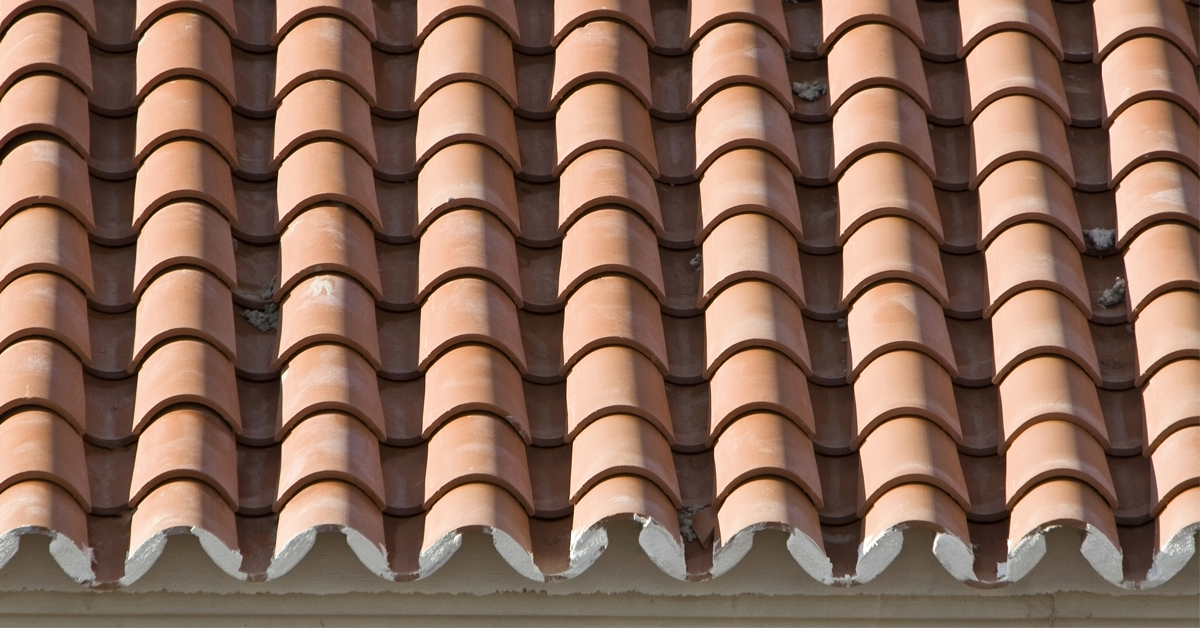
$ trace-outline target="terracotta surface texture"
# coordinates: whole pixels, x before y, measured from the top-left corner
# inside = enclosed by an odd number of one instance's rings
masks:
[[[484,531],[513,570],[541,583],[579,576],[606,550],[608,522],[630,518],[651,561],[675,579],[705,581],[734,568],[761,530],[783,530],[791,556],[816,581],[843,587],[875,579],[899,553],[906,527],[934,530],[933,555],[954,578],[982,589],[1019,581],[1042,560],[1048,528],[1079,528],[1082,556],[1113,586],[1147,590],[1170,579],[1194,556],[1200,509],[1200,144],[1196,0],[195,0],[0,1],[0,446],[0,567],[14,555],[20,534],[51,536],[49,551],[68,575],[89,588],[121,588],[148,573],[171,535],[194,535],[219,569],[245,582],[280,578],[305,558],[320,532],[338,532],[369,571],[402,582],[432,575],[461,547],[463,531]]]

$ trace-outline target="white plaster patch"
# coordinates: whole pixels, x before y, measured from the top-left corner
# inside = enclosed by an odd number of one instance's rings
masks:
[[[1195,552],[1195,535],[1200,529],[1200,523],[1194,523],[1177,532],[1160,550],[1156,555],[1145,582],[1141,584],[1139,588],[1153,588],[1165,583],[1178,573],[1191,559]]]
[[[887,566],[891,564],[900,553],[903,547],[903,532],[896,527],[892,527],[876,538],[867,540],[860,546],[856,572],[852,579],[853,583],[865,583],[872,580],[882,573]]]
[[[165,548],[169,536],[181,534],[190,534],[195,536],[206,553],[216,566],[229,575],[239,580],[247,580],[247,575],[240,571],[242,557],[239,551],[229,548],[217,537],[203,528],[176,527],[162,530],[152,536],[128,554],[125,565],[125,574],[120,581],[121,586],[128,586],[144,576],[157,561]],[[54,549],[53,543],[50,549],[53,555]]]
[[[961,582],[977,581],[974,569],[975,556],[970,547],[960,539],[953,535],[940,532],[935,535],[933,546],[933,552],[935,557],[950,574]]]

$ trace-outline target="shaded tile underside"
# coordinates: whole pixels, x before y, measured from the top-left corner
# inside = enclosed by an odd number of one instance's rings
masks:
[[[460,529],[484,529],[516,571],[538,581],[577,576],[604,551],[606,520],[632,517],[643,525],[640,544],[662,570],[680,579],[703,580],[731,569],[759,529],[785,529],[793,557],[815,579],[840,586],[874,579],[896,555],[903,527],[935,529],[934,555],[959,580],[984,588],[1018,580],[1042,558],[1044,529],[1065,524],[1087,530],[1081,553],[1110,583],[1141,589],[1169,580],[1191,557],[1200,520],[1200,203],[1196,4],[1177,0],[836,0],[574,0],[42,1],[0,3],[0,436],[0,537],[47,533],[55,559],[77,581],[103,589],[130,583],[148,571],[170,534],[195,534],[219,568],[243,580],[278,578],[303,559],[318,531],[341,530],[360,560],[380,577],[402,580],[430,575],[458,548]],[[17,546],[0,542],[0,566]]]

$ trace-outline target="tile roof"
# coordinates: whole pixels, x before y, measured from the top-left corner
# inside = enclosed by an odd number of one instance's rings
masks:
[[[819,582],[843,585],[871,580],[897,555],[905,526],[935,529],[934,555],[955,578],[984,588],[1019,580],[1041,560],[1047,527],[1071,525],[1087,532],[1080,552],[1106,580],[1133,589],[1164,583],[1191,558],[1200,521],[1200,203],[1196,3],[1191,0],[803,0],[244,0],[0,1],[0,356],[0,566],[16,552],[15,535],[49,534],[51,554],[76,581],[107,589],[141,578],[173,534],[194,534],[218,567],[240,579],[278,578],[302,560],[319,531],[341,531],[367,569],[397,581],[430,575],[456,551],[462,529],[484,529],[515,571],[539,581],[580,575],[606,546],[605,520],[631,517],[642,524],[641,547],[666,574],[697,581],[729,571],[761,529],[784,529],[793,558]]]

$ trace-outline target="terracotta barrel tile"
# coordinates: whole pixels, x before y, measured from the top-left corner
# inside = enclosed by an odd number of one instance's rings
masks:
[[[501,287],[489,281],[472,277],[462,277],[442,284],[429,295],[421,309],[422,319],[419,350],[419,366],[423,371],[441,354],[453,345],[466,342],[479,342],[492,345],[504,352],[522,373],[527,372],[526,358],[520,334],[521,329],[516,316],[516,307]]]
[[[621,209],[600,207],[583,215],[570,226],[563,241],[562,261],[558,277],[558,300],[563,303],[573,291],[596,275],[607,273],[623,273],[632,276],[643,284],[660,300],[665,299],[666,293],[657,243],[652,227],[633,212]]]
[[[52,11],[42,11],[25,14],[4,26],[4,36],[0,41],[0,93],[5,93],[18,80],[27,74],[47,71],[62,75],[69,79],[90,96],[92,89],[92,73],[87,34],[84,27],[66,14]]]
[[[133,203],[134,207],[133,219],[135,228],[139,228],[157,208],[173,201],[187,198],[204,201],[216,208],[232,223],[237,223],[237,210],[229,164],[216,150],[206,143],[189,139],[182,139],[161,145],[146,157],[139,170]]]
[[[300,349],[315,343],[332,342],[345,344],[359,352],[376,368],[380,367],[381,361],[374,310],[374,298],[358,281],[339,274],[328,273],[311,276],[297,283],[282,303],[279,350],[274,367],[280,366]]]
[[[427,463],[427,447],[423,444],[411,447],[400,447],[380,446],[380,456],[385,500],[387,505],[385,513],[395,515],[412,515],[423,511],[424,493],[424,473]]]
[[[602,148],[585,152],[571,162],[563,171],[560,178],[558,205],[558,227],[560,233],[565,233],[572,223],[589,210],[601,205],[618,204],[635,211],[649,223],[659,237],[666,235],[659,200],[651,173],[635,158],[626,151]]]
[[[928,292],[916,285],[905,281],[896,281],[876,285],[862,293],[853,304],[847,316],[849,343],[850,367],[855,376],[874,358],[888,351],[905,348],[921,351],[931,356],[955,378],[959,374],[941,306]]]
[[[385,543],[382,514],[374,502],[355,485],[337,480],[326,480],[312,483],[302,488],[279,512],[274,554],[267,578],[276,578],[292,568],[307,552],[315,540],[316,531],[324,529],[340,530],[347,538],[360,561],[371,560],[369,567],[378,574],[386,568]]]
[[[28,337],[41,336],[53,339],[64,344],[86,364],[91,364],[92,352],[88,329],[86,296],[75,284],[58,274],[37,272],[23,275],[13,280],[0,291],[0,349]]]
[[[860,91],[846,101],[833,121],[833,172],[830,178],[836,178],[855,160],[868,153],[883,150],[896,151],[916,161],[931,178],[935,175],[933,150],[924,114],[917,102],[903,92],[889,87],[879,87]]]
[[[424,230],[439,214],[463,206],[478,207],[492,212],[515,234],[521,234],[520,218],[512,168],[499,153],[485,145],[473,142],[462,142],[447,146],[433,154],[419,172],[417,187],[417,210],[418,230]]]
[[[1131,237],[1149,225],[1160,220],[1178,220],[1200,228],[1200,177],[1181,163],[1171,161],[1152,161],[1136,167],[1117,186],[1115,197],[1117,220],[1118,247],[1124,247]]]
[[[965,510],[970,510],[971,503],[953,439],[937,425],[923,418],[904,416],[884,422],[868,435],[861,446],[862,480],[865,499],[858,507],[858,516],[864,516],[876,501],[897,486],[912,482],[929,483],[946,492]]]
[[[87,111],[88,99],[84,92],[64,78],[51,74],[34,74],[17,81],[0,97],[0,146],[5,146],[12,140],[25,133],[42,132],[58,135],[85,158],[89,158],[90,136]]]
[[[1165,549],[1171,544],[1178,542],[1179,537],[1187,538],[1186,534],[1194,534],[1195,527],[1200,518],[1200,488],[1193,487],[1184,491],[1167,503],[1156,519],[1156,534],[1159,548]]]
[[[929,529],[942,534],[949,534],[965,544],[970,545],[972,540],[963,508],[949,494],[937,487],[922,483],[911,483],[898,486],[888,491],[878,498],[865,515],[863,536],[868,540],[865,545],[871,545],[870,540],[878,539],[895,528],[900,529],[915,527]]]
[[[374,167],[378,161],[369,108],[366,101],[347,84],[337,80],[315,79],[301,84],[288,93],[277,110],[272,167],[277,167],[287,155],[301,144],[314,139],[329,139],[341,141],[350,145]]]
[[[1050,478],[1074,478],[1088,483],[1104,497],[1112,507],[1116,507],[1116,494],[1102,447],[1093,436],[1074,422],[1059,420],[1046,420],[1032,424],[1013,439],[1007,453],[1006,501],[1009,508],[1013,508],[1034,485]]]
[[[847,30],[829,50],[828,63],[830,113],[834,113],[853,95],[862,89],[879,86],[892,87],[903,91],[916,100],[923,110],[930,111],[931,102],[918,47],[911,39],[899,30],[886,24],[868,23]]]
[[[944,240],[943,229],[938,212],[938,204],[930,176],[914,161],[902,154],[886,150],[867,154],[856,160],[846,168],[838,182],[838,208],[837,242],[842,245],[853,232],[867,222],[884,215],[898,215],[914,221],[926,229],[940,245]]]
[[[553,36],[550,43],[555,46],[559,46],[572,30],[592,20],[607,19],[622,22],[635,30],[652,47],[657,45],[655,28],[651,15],[651,3],[647,0],[618,0],[614,2],[595,3],[587,0],[566,0],[557,3],[554,9]]]
[[[945,307],[950,302],[936,241],[932,235],[916,222],[895,216],[884,216],[864,224],[845,241],[839,310],[845,310],[856,297],[874,283],[887,280],[900,279],[914,282],[936,298]]]
[[[448,84],[433,93],[422,108],[427,114],[418,118],[415,149],[418,164],[425,162],[438,151],[452,143],[470,141],[482,143],[497,151],[516,171],[521,169],[520,153],[517,142],[517,135],[511,108],[495,90],[476,82],[465,81]]]
[[[285,37],[297,24],[316,16],[335,16],[351,23],[362,32],[373,42],[376,38],[376,21],[372,3],[365,0],[297,0],[277,7],[275,17],[276,31],[271,43],[280,45],[280,37]]]
[[[999,445],[1002,454],[1023,431],[1040,421],[1055,420],[1072,422],[1086,431],[1106,450],[1110,445],[1109,436],[1096,386],[1088,375],[1074,362],[1058,356],[1041,355],[1022,362],[1011,371],[999,385],[999,402],[1003,432],[1003,442]]]
[[[793,113],[794,107],[783,50],[778,40],[766,30],[748,22],[728,22],[712,28],[700,39],[693,53],[691,96],[688,112],[693,113],[714,93],[732,84],[749,84],[761,87],[777,98],[789,113]]]
[[[967,80],[969,88],[969,122],[993,101],[1009,95],[1024,94],[1044,101],[1063,119],[1064,124],[1071,124],[1071,114],[1058,62],[1052,50],[1033,35],[1019,30],[1011,30],[992,34],[980,41],[966,57]]]
[[[438,24],[457,15],[479,15],[487,18],[501,26],[511,39],[515,41],[520,40],[521,37],[516,9],[512,0],[419,0],[416,9],[416,34],[415,43],[419,46]]]
[[[88,471],[84,459],[83,440],[70,424],[54,414],[40,409],[28,409],[8,415],[0,425],[0,438],[10,445],[0,466],[0,493],[8,491],[16,484],[31,480],[41,480],[52,482],[66,491],[86,513],[92,509]]]
[[[275,436],[278,441],[303,418],[317,412],[334,411],[350,413],[363,422],[381,440],[385,439],[384,412],[381,405],[379,384],[371,366],[357,351],[338,344],[318,344],[302,350],[289,360],[281,376],[279,424],[275,428]]]
[[[202,12],[219,23],[232,39],[237,37],[237,19],[233,0],[144,0],[136,4],[136,13],[134,18],[135,28],[135,34],[139,35],[153,22],[168,12],[182,9]]]
[[[1075,170],[1062,121],[1046,103],[1032,97],[1018,94],[995,100],[980,112],[971,126],[973,137],[973,154],[971,187],[978,187],[991,172],[1004,163],[1019,159],[1032,159],[1042,161],[1051,167],[1073,187],[1076,181]]]
[[[182,77],[160,83],[147,94],[140,108],[142,114],[138,116],[134,162],[140,163],[160,145],[171,140],[185,137],[199,139],[216,148],[232,168],[238,168],[238,160],[235,145],[233,120],[229,104],[219,91],[206,82],[192,78]]]
[[[878,425],[892,418],[902,415],[918,416],[930,420],[947,433],[957,442],[964,440],[954,390],[949,374],[933,359],[924,353],[910,350],[886,352],[868,364],[854,382],[855,411],[853,447],[858,447]]]
[[[1037,37],[1061,60],[1064,56],[1058,23],[1051,0],[1001,0],[993,2],[970,2],[961,4],[960,11],[962,45],[958,55],[963,58],[980,42],[996,33],[1009,30],[1024,31]]]
[[[713,28],[724,23],[739,21],[749,22],[767,30],[786,49],[790,46],[789,37],[781,3],[776,3],[769,0],[696,0],[690,4],[688,13],[689,23],[686,39],[683,44],[683,49],[690,49],[693,43],[697,41]]]
[[[204,482],[188,479],[179,479],[158,486],[141,501],[133,514],[124,582],[129,583],[146,572],[162,550],[163,537],[174,534],[191,533],[203,539],[202,544],[210,558],[214,557],[214,545],[224,546],[225,560],[217,563],[225,570],[237,573],[241,563],[227,564],[240,558],[235,516],[220,494]]]
[[[1165,293],[1151,301],[1144,307],[1134,326],[1137,340],[1137,376],[1136,385],[1141,386],[1147,377],[1169,361],[1182,357],[1200,357],[1200,317],[1196,316],[1200,309],[1200,294],[1193,290],[1183,289]]]
[[[135,509],[144,497],[162,483],[181,478],[188,478],[205,483],[225,500],[231,509],[238,509],[238,462],[234,437],[227,424],[217,415],[194,408],[179,408],[162,414],[145,428],[139,437],[137,455],[134,461],[132,481],[129,490],[129,506]]]
[[[236,344],[232,313],[229,307],[231,296],[227,285],[214,275],[201,270],[190,268],[178,268],[159,275],[146,288],[138,303],[137,326],[133,345],[134,353],[130,367],[131,372],[160,343],[182,336],[198,338],[214,345],[231,361],[236,360]]]
[[[1143,35],[1151,35],[1167,39],[1183,50],[1194,65],[1200,60],[1194,33],[1188,28],[1189,20],[1183,3],[1170,0],[1102,0],[1093,7],[1095,18],[1095,38],[1097,49],[1094,60],[1099,61],[1105,57],[1116,47],[1131,38]]]
[[[758,476],[740,484],[730,492],[721,505],[718,512],[719,530],[719,547],[730,544],[736,536],[744,531],[752,533],[764,528],[781,528],[793,534],[797,532],[808,537],[816,548],[823,551],[823,542],[816,508],[803,490],[792,482],[771,476]]]
[[[610,519],[638,516],[645,518],[661,526],[682,547],[682,539],[679,535],[678,520],[675,507],[668,496],[652,481],[636,475],[619,475],[607,479],[592,487],[576,502],[572,524],[572,537],[577,538],[587,530]]]
[[[68,278],[89,297],[94,297],[91,260],[88,250],[87,231],[71,214],[58,208],[46,206],[32,206],[12,215],[0,225],[0,250],[6,251],[0,258],[0,290],[22,274],[33,272],[54,272]]]
[[[603,275],[583,283],[572,295],[566,304],[563,337],[564,372],[585,353],[597,347],[609,344],[624,344],[645,353],[664,375],[668,373],[668,359],[659,305],[652,292],[638,280],[618,275]]]
[[[301,21],[279,41],[276,67],[274,99],[276,103],[301,83],[316,78],[330,78],[343,81],[352,86],[372,105],[376,104],[376,83],[371,61],[371,46],[364,32],[346,19],[325,15]]]
[[[1015,224],[1027,221],[1038,221],[1052,225],[1065,234],[1081,253],[1086,249],[1079,217],[1070,185],[1052,168],[1041,161],[1022,159],[1004,163],[991,172],[978,186],[981,237],[980,248],[987,246],[993,239]]]
[[[558,46],[549,102],[549,107],[557,107],[572,90],[585,83],[596,80],[613,81],[630,90],[647,108],[651,107],[651,79],[646,41],[633,29],[620,21],[598,20],[589,22],[570,32]]]
[[[1004,301],[1021,291],[1038,288],[1058,291],[1068,298],[1089,319],[1093,313],[1080,256],[1073,242],[1057,228],[1042,222],[1025,222],[1009,227],[992,240],[985,251],[989,304],[984,316],[993,316]]]
[[[1059,292],[1036,288],[1017,293],[1004,302],[992,315],[996,375],[993,381],[997,383],[1020,361],[1039,354],[1055,354],[1074,360],[1098,385],[1101,381],[1099,364],[1084,314],[1067,298]]]
[[[311,415],[298,423],[283,440],[277,494],[273,508],[274,512],[280,512],[288,502],[302,487],[315,481],[338,480],[354,485],[372,499],[380,509],[384,508],[384,495],[383,478],[376,437],[358,418],[338,412],[328,412]]]
[[[514,495],[530,516],[534,512],[528,465],[526,459],[524,442],[508,422],[503,419],[486,414],[467,414],[448,421],[430,438],[428,460],[425,475],[425,506],[428,511],[444,495],[458,486],[474,482],[491,483],[503,488]]]
[[[76,217],[90,231],[95,228],[87,167],[83,158],[66,144],[54,141],[31,139],[11,148],[0,162],[0,221],[6,220],[17,211],[34,204],[48,204],[63,208]]]
[[[882,23],[897,28],[915,42],[917,46],[922,48],[926,45],[923,29],[917,8],[917,3],[913,0],[850,0],[843,2],[831,3],[827,6],[822,5],[822,43],[818,51],[823,55],[833,43],[846,32],[857,25],[874,22]]]
[[[482,17],[464,15],[440,22],[425,39],[416,65],[414,106],[419,108],[429,95],[448,83],[464,80],[480,82],[492,88],[507,100],[510,106],[516,107],[517,89],[512,53],[512,44],[504,30],[494,22]]]
[[[42,0],[18,0],[14,2],[6,3],[0,11],[0,31],[6,30],[15,20],[20,18],[32,8],[48,6],[64,11],[85,28],[89,35],[96,35],[96,17],[93,5],[89,0],[51,0],[47,2]]]
[[[819,508],[823,502],[817,468],[810,439],[793,421],[773,412],[754,412],[735,419],[721,434],[715,443],[714,454],[716,474],[716,508],[721,505],[740,484],[762,476],[777,476],[789,480],[803,489],[810,500]]]
[[[611,414],[591,422],[578,433],[574,440],[571,459],[570,492],[572,503],[578,503],[582,497],[603,481],[617,475],[635,475],[646,479],[658,486],[677,507],[681,505],[678,480],[667,440],[655,426],[639,417],[627,414]]]
[[[1148,378],[1140,394],[1145,408],[1145,453],[1153,452],[1170,434],[1186,425],[1200,423],[1200,369],[1200,360],[1185,359],[1173,361],[1165,365]]]
[[[84,432],[86,412],[82,366],[79,360],[68,348],[54,341],[35,337],[19,341],[6,347],[0,354],[0,371],[7,374],[0,382],[0,415],[19,406],[42,406],[58,414],[80,433]]]
[[[510,360],[501,352],[487,345],[468,344],[454,347],[440,356],[428,369],[425,379],[424,403],[421,424],[423,437],[428,438],[452,417],[467,412],[494,414],[508,421],[525,442],[531,442],[529,419],[520,374]]]
[[[662,379],[662,374],[643,353],[627,347],[618,345],[601,347],[586,354],[572,368],[567,378],[566,391],[566,415],[567,441],[572,440],[591,422],[602,416],[616,413],[633,414],[642,417],[660,430],[671,444],[675,442],[671,412]]]
[[[1177,46],[1155,35],[1131,39],[1118,46],[1106,57],[1101,65],[1103,81],[1106,122],[1110,122],[1132,104],[1145,99],[1158,98],[1169,100],[1185,108],[1192,117],[1200,117],[1198,106],[1200,96],[1190,60]]]
[[[136,89],[138,99],[145,98],[153,88],[160,83],[175,77],[190,76],[202,79],[217,88],[231,105],[238,102],[234,89],[236,83],[229,37],[219,24],[206,15],[192,11],[181,11],[168,14],[157,20],[148,28],[139,40]]]
[[[280,280],[277,294],[288,294],[298,284],[313,275],[325,272],[344,273],[363,285],[376,300],[382,295],[381,278],[372,228],[362,216],[350,208],[337,204],[324,204],[308,208],[294,218],[284,231],[280,239]]]
[[[1200,426],[1189,426],[1177,430],[1163,440],[1150,456],[1152,465],[1153,491],[1151,496],[1152,514],[1157,516],[1169,502],[1175,499],[1186,490],[1200,484],[1200,475],[1195,468],[1195,462],[1200,456]]]
[[[152,214],[143,226],[137,244],[136,265],[134,269],[134,294],[139,295],[161,273],[176,266],[197,266],[212,273],[232,289],[236,287],[235,278],[237,274],[229,224],[219,212],[204,204],[188,201],[170,203]]]
[[[783,225],[769,217],[754,211],[732,216],[718,224],[705,238],[701,260],[702,292],[698,305],[703,308],[719,291],[734,283],[746,279],[757,279],[775,283],[803,308],[805,304],[805,292],[795,238]]]
[[[1110,163],[1111,181],[1109,187],[1113,187],[1133,169],[1150,160],[1166,159],[1179,161],[1195,172],[1200,171],[1200,136],[1200,125],[1183,108],[1169,101],[1152,99],[1138,102],[1130,106],[1114,119],[1109,130],[1111,141]]]
[[[375,180],[370,166],[363,156],[348,145],[335,141],[316,141],[302,145],[288,155],[279,168],[276,230],[280,230],[307,206],[324,202],[346,203],[358,211],[377,229],[381,228],[381,211],[375,192]]]
[[[512,234],[493,213],[469,208],[462,208],[441,215],[431,223],[422,236],[419,257],[418,291],[417,300],[422,301],[441,284],[456,277],[469,275],[487,278],[500,286],[519,308],[523,303],[516,249]]]
[[[810,371],[808,345],[803,329],[800,308],[787,294],[773,284],[756,280],[749,280],[734,284],[722,291],[709,304],[705,315],[707,332],[705,376],[711,376],[718,366],[732,354],[751,346],[769,347],[781,351],[800,366],[806,372]]]
[[[1200,233],[1192,226],[1171,222],[1154,224],[1141,232],[1128,245],[1124,259],[1128,280],[1128,291],[1131,308],[1131,318],[1135,317],[1148,303],[1161,294],[1174,289],[1187,288],[1200,291]]]
[[[700,182],[700,208],[702,228],[696,240],[702,240],[715,226],[728,217],[743,212],[758,212],[774,218],[790,230],[797,240],[803,240],[801,217],[795,184],[788,168],[773,152],[752,148],[739,148],[722,153],[712,161]]]
[[[0,529],[7,538],[11,533],[20,534],[48,531],[55,541],[66,541],[73,547],[75,555],[80,561],[77,565],[88,565],[81,573],[69,573],[72,577],[82,582],[90,580],[95,577],[89,562],[91,551],[87,516],[76,500],[57,483],[40,480],[30,480],[13,485],[0,493]]]
[[[782,414],[793,421],[809,435],[816,433],[813,405],[809,398],[809,387],[803,383],[804,374],[795,363],[779,352],[770,349],[752,348],[734,354],[720,366],[712,376],[710,383],[711,406],[709,415],[708,442],[712,443],[718,436],[736,417],[750,411],[768,411]]]
[[[714,161],[724,153],[738,148],[755,147],[771,152],[785,164],[795,177],[801,176],[800,158],[794,141],[789,141],[791,126],[786,109],[765,90],[750,85],[734,85],[718,91],[707,100],[696,115],[695,173],[701,176]]]
[[[1009,525],[1010,545],[1015,546],[1029,535],[1036,532],[1040,534],[1052,526],[1065,524],[1080,528],[1093,527],[1112,542],[1118,540],[1117,529],[1111,508],[1104,498],[1090,484],[1073,479],[1054,478],[1034,486],[1011,507],[1012,514]]]
[[[187,338],[179,338],[159,346],[146,357],[139,371],[133,415],[133,433],[140,433],[158,413],[169,406],[181,403],[194,403],[206,406],[217,412],[230,426],[235,433],[241,432],[241,422],[234,369],[227,357],[209,343]]]
[[[651,129],[649,112],[633,93],[621,86],[606,82],[588,83],[574,91],[561,103],[556,121],[557,156],[554,174],[560,174],[571,161],[588,151],[600,148],[612,148],[622,150],[632,155],[657,179],[659,172],[659,160],[655,149],[654,136]]]
[[[528,555],[532,553],[533,547],[530,535],[530,520],[526,510],[510,491],[494,484],[483,482],[473,482],[460,485],[450,490],[431,506],[425,518],[424,533],[422,544],[422,557],[427,556],[434,569],[443,562],[447,537],[456,538],[459,530],[480,528],[489,531],[494,537],[499,530]]]

